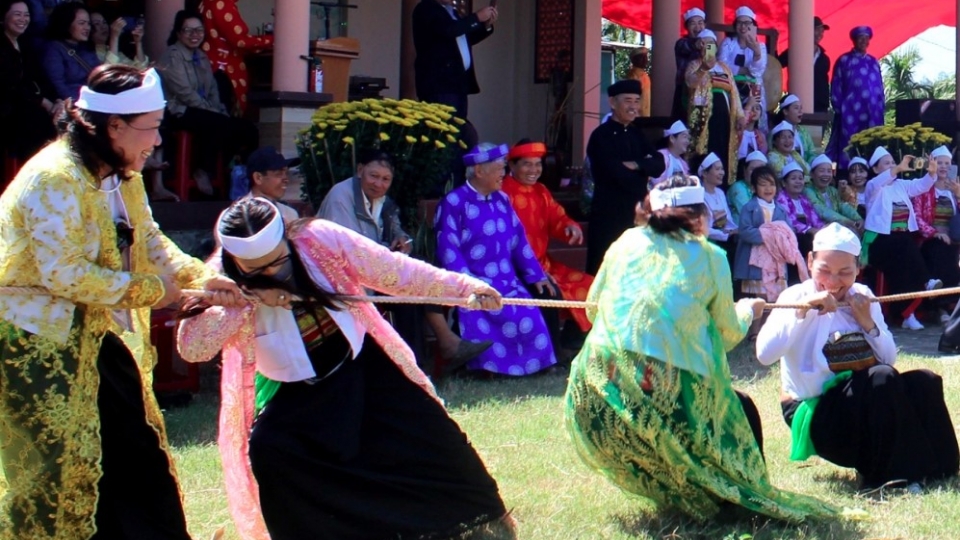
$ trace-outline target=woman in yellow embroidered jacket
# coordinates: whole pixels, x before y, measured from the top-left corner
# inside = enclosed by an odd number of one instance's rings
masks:
[[[0,198],[0,286],[44,287],[50,294],[3,293],[0,299],[0,492],[3,496],[0,539],[188,539],[179,488],[167,446],[162,417],[150,387],[156,352],[149,342],[150,307],[163,307],[179,300],[181,287],[208,287],[212,290],[237,290],[235,285],[177,249],[158,229],[151,216],[139,171],[160,140],[158,129],[163,116],[164,100],[157,73],[114,64],[97,68],[61,121],[62,138],[28,161]]]

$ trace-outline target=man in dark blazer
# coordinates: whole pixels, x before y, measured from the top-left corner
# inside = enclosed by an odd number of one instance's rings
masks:
[[[813,71],[814,77],[814,95],[813,112],[827,113],[830,103],[830,76],[831,60],[819,43],[823,40],[825,30],[829,30],[829,26],[824,24],[820,17],[814,17],[814,41],[815,47]],[[789,68],[789,48],[777,57],[783,68]]]
[[[461,18],[453,6],[453,0],[421,0],[414,9],[412,17],[414,46],[416,50],[415,69],[415,80],[417,96],[421,101],[446,104],[454,107],[459,117],[466,119],[468,110],[468,95],[480,93],[475,73],[471,47],[490,36],[498,15],[496,7],[487,6],[468,16]]]

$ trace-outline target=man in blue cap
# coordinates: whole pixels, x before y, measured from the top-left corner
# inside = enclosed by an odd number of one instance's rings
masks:
[[[247,173],[250,184],[250,191],[249,196],[266,198],[275,204],[280,211],[284,221],[287,223],[300,217],[298,212],[293,208],[281,202],[284,196],[289,182],[288,173],[289,167],[299,164],[300,159],[287,159],[272,146],[266,146],[258,149],[249,156],[247,162]]]
[[[608,87],[609,104],[612,112],[611,118],[596,128],[591,135],[587,147],[587,153],[594,182],[594,192],[587,234],[587,259],[586,272],[595,275],[609,246],[627,229],[633,226],[635,205],[646,197],[648,177],[659,177],[665,169],[664,160],[633,123],[638,116],[642,90],[639,82],[635,80],[622,80]]]

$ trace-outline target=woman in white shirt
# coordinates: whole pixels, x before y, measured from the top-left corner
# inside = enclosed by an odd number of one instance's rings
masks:
[[[867,214],[865,223],[864,244],[867,256],[864,261],[884,273],[889,293],[895,294],[942,287],[942,281],[931,276],[919,248],[919,227],[911,198],[928,191],[936,181],[936,162],[931,160],[925,177],[914,181],[898,179],[897,175],[911,169],[911,163],[915,158],[907,154],[898,165],[884,147],[878,147],[871,157],[869,164],[875,175],[867,184],[865,191]],[[907,305],[893,304],[892,309],[900,312],[903,318],[902,328],[920,330],[925,327],[915,318],[915,312],[920,303],[919,299]]]
[[[728,65],[734,73],[734,77],[741,95],[759,97],[762,111],[767,111],[766,97],[763,87],[763,75],[767,66],[767,53],[765,45],[759,41],[757,34],[756,14],[748,7],[742,6],[736,10],[734,25],[736,31],[735,35],[724,39],[719,48],[718,59]],[[765,134],[768,130],[766,114],[760,116],[759,127]]]
[[[777,302],[808,304],[814,309],[774,309],[759,333],[756,345],[757,358],[766,366],[781,361],[781,403],[784,419],[792,430],[791,460],[801,461],[813,454],[840,466],[857,469],[862,490],[872,490],[893,482],[913,493],[921,491],[923,482],[955,475],[960,467],[960,453],[950,417],[944,402],[941,376],[925,369],[899,373],[895,368],[897,349],[878,304],[870,302],[871,290],[856,281],[861,245],[855,233],[834,222],[815,234],[813,251],[807,258],[812,279],[786,289]],[[847,302],[850,307],[838,307],[838,302]]]
[[[710,211],[708,215],[708,239],[725,250],[732,270],[732,262],[736,247],[738,224],[733,218],[725,194],[719,187],[723,185],[726,174],[721,160],[716,154],[711,153],[701,158],[695,158],[693,163],[697,168],[697,174],[705,191],[704,196],[704,202]]]
[[[651,177],[648,183],[648,190],[674,176],[678,175],[685,176],[689,175],[689,167],[683,156],[687,151],[691,142],[690,134],[685,124],[678,120],[673,123],[670,128],[664,131],[664,136],[661,142],[659,152],[663,157],[665,166],[663,174],[655,178]]]

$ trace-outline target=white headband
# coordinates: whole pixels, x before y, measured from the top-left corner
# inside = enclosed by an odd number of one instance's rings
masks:
[[[96,92],[85,85],[80,90],[79,97],[76,102],[77,107],[86,111],[114,114],[140,114],[164,109],[166,104],[161,85],[160,79],[155,69],[151,68],[145,72],[141,86],[123,91],[117,94],[105,94]]]
[[[704,29],[704,30],[700,32],[697,36],[697,38],[702,40],[705,39],[710,39],[717,40],[716,34],[712,31],[708,29]]]
[[[952,157],[949,149],[945,146],[940,146],[932,151],[930,155],[931,159],[935,159],[939,157]]]
[[[758,151],[754,151],[747,155],[745,159],[747,163],[754,161],[760,161],[765,164],[769,162],[766,156],[763,152],[756,150]]]
[[[284,224],[279,209],[270,201],[260,197],[254,199],[264,202],[274,208],[274,217],[265,227],[252,236],[243,238],[223,235],[219,232],[220,223],[228,209],[221,213],[218,218],[215,231],[217,239],[225,251],[237,258],[249,260],[256,259],[266,256],[280,244],[284,237]]]
[[[872,167],[876,165],[876,163],[884,157],[890,155],[889,151],[881,146],[876,148],[871,157],[869,161],[869,166]]]
[[[698,17],[705,18],[705,12],[698,8],[693,8],[684,13],[684,20],[685,22],[694,17]]]
[[[800,101],[799,97],[793,94],[788,94],[782,101],[780,105],[780,111],[784,110],[791,105]]]
[[[667,207],[671,207],[684,206],[704,203],[704,189],[697,178],[687,176],[697,181],[696,186],[687,186],[663,189],[652,189],[649,194],[651,209],[653,211],[657,211]]]
[[[689,130],[682,121],[678,120],[671,125],[669,129],[664,130],[664,137],[675,135]]]
[[[817,167],[821,165],[832,165],[833,163],[831,159],[825,154],[819,154],[810,164],[810,169],[811,171]]]
[[[712,152],[706,156],[700,165],[698,169],[698,174],[702,174],[702,172],[709,168],[716,163],[720,161],[720,158],[714,153]]]
[[[859,256],[861,252],[861,244],[859,239],[856,234],[849,229],[835,222],[824,227],[814,235],[812,250],[813,252],[828,251],[839,251],[846,252],[855,256]]]
[[[793,125],[789,123],[789,122],[785,120],[780,123],[776,125],[773,129],[771,133],[771,138],[780,132],[785,131],[790,131],[795,133]]]
[[[865,167],[863,168],[869,168],[868,165],[867,161],[861,157],[858,156],[851,159],[848,165],[848,169],[854,165],[859,164],[863,166]]]
[[[790,173],[796,171],[803,172],[803,168],[795,161],[791,161],[790,163],[786,164],[783,168],[781,172],[781,179],[785,179]]]
[[[743,6],[738,8],[735,12],[735,18],[747,17],[755,21],[756,17],[755,12],[747,6]]]

